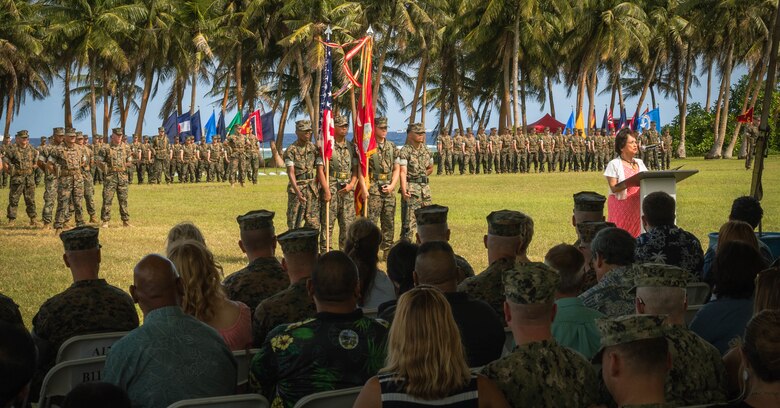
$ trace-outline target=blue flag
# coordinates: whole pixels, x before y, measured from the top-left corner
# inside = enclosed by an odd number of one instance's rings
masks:
[[[173,143],[175,138],[178,136],[178,129],[177,116],[176,112],[173,112],[164,123],[163,126],[165,128],[165,132],[168,138],[170,143]]]
[[[217,124],[216,128],[216,132],[220,137],[220,138],[224,140],[227,134],[225,120],[224,115],[224,111],[221,111]]]
[[[205,126],[205,137],[207,143],[212,143],[213,139],[213,136],[217,134],[216,119],[214,111],[212,111],[212,114],[207,122]]]
[[[660,113],[659,108],[656,108],[643,114],[639,119],[639,129],[642,131],[646,130],[650,128],[650,122],[655,122],[655,126],[656,130],[660,133],[661,129],[660,122]]]
[[[261,115],[262,141],[265,142],[270,142],[275,140],[274,117],[274,112],[269,112]]]
[[[567,121],[564,131],[568,130],[569,131],[573,131],[575,124],[575,120],[574,113],[573,111],[570,115],[569,119]]]
[[[195,142],[199,142],[202,136],[202,132],[201,119],[199,110],[191,117],[190,124],[190,129],[194,138]]]
[[[191,117],[189,112],[185,113],[177,118],[178,126],[178,131],[180,142],[184,142],[188,136],[192,135],[190,124]]]
[[[622,108],[621,110],[621,114],[619,122],[617,128],[618,130],[624,128],[626,125],[627,118],[626,116],[626,112],[625,108]]]
[[[608,125],[608,111],[606,107],[604,113],[602,122],[601,129],[604,129],[605,131],[609,128]]]

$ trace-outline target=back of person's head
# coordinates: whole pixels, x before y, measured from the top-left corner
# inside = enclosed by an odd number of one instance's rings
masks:
[[[356,300],[357,294],[355,292],[359,281],[359,277],[357,267],[346,253],[339,251],[330,251],[320,256],[311,275],[311,283],[315,299],[321,302],[344,302]]]
[[[566,244],[559,244],[550,249],[545,256],[544,263],[557,271],[560,277],[560,281],[558,285],[557,292],[564,295],[577,295],[581,292],[584,276],[584,270],[583,268],[585,261],[583,254],[574,246]]]
[[[387,275],[394,284],[397,290],[397,297],[414,287],[413,274],[415,266],[418,245],[405,240],[401,240],[391,248],[388,254],[386,262],[387,266]]]
[[[757,228],[761,221],[763,216],[763,210],[760,203],[756,198],[749,196],[742,196],[733,201],[729,217],[729,220],[737,220],[746,222],[751,225],[753,229]]]
[[[454,287],[456,285],[458,277],[458,272],[452,247],[447,242],[441,241],[432,241],[423,243],[419,246],[415,264],[415,273],[418,284],[435,285],[450,284]]]
[[[742,345],[742,351],[748,365],[760,380],[767,383],[777,383],[780,379],[780,310],[764,310],[753,317],[746,327],[744,341]]]
[[[205,239],[200,229],[191,222],[181,222],[170,229],[167,238],[166,249],[166,253],[168,253],[170,249],[176,242],[184,240],[194,240],[199,242],[205,246],[206,244]]]
[[[766,309],[780,309],[780,268],[774,267],[761,271],[758,275],[755,280],[754,310],[754,314]]]
[[[130,287],[130,293],[134,301],[138,303],[144,313],[163,307],[178,305],[183,295],[183,290],[175,265],[167,258],[157,254],[150,254],[141,259],[134,268],[133,283]]]
[[[675,210],[676,206],[675,199],[665,192],[658,191],[649,194],[643,199],[642,206],[643,216],[646,223],[651,227],[666,226],[674,225],[675,217]]]
[[[381,231],[370,219],[360,217],[356,220],[348,227],[344,250],[349,256],[358,268],[360,280],[361,299],[365,301],[373,286],[377,271],[378,255],[379,247],[382,241],[382,235]]]
[[[591,250],[594,256],[601,256],[607,264],[624,266],[634,263],[634,254],[636,245],[636,241],[633,236],[625,230],[615,227],[611,227],[600,230],[591,243]]]
[[[13,299],[4,295],[0,294],[0,322],[15,324],[23,326],[24,325],[22,317],[18,306]]]
[[[658,338],[644,339],[620,344],[608,347],[604,352],[614,352],[619,354],[626,368],[634,375],[665,375],[669,368],[668,363],[669,348],[667,339],[663,337]]]
[[[749,244],[739,241],[733,241],[723,244],[719,244],[713,268],[714,284],[713,293],[721,297],[737,299],[750,298],[754,292],[756,275],[767,267],[766,262],[757,250]]]
[[[83,383],[76,386],[67,394],[63,403],[62,408],[101,408],[105,407],[118,408],[130,408],[132,405],[127,392],[118,386],[110,383],[102,382],[92,382],[90,383]]]
[[[743,221],[728,221],[721,226],[718,237],[718,245],[733,241],[741,241],[749,244],[757,250],[759,250],[758,241],[751,225]]]
[[[31,336],[23,326],[4,322],[0,322],[0,380],[0,407],[5,407],[16,401],[23,401],[29,391],[28,387],[33,375],[36,364],[37,352]]]
[[[650,314],[677,316],[684,314],[686,307],[686,291],[684,288],[663,286],[648,286],[636,288],[636,299],[644,305],[644,309],[643,313]]]
[[[201,242],[194,240],[183,240],[175,243],[169,250],[169,258],[173,263],[180,275],[184,289],[181,306],[184,312],[204,321],[211,319],[215,314],[220,301],[224,298],[224,294],[221,283],[223,276],[222,267],[215,261],[212,253]]]
[[[439,290],[429,286],[423,285],[414,288],[404,294],[399,298],[393,323],[390,329],[388,342],[387,365],[380,372],[396,373],[398,379],[403,379],[405,386],[404,392],[414,397],[427,400],[441,399],[464,386],[471,378],[458,326],[454,320],[449,302]]]

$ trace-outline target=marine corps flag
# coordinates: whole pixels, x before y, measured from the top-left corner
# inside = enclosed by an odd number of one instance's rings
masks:
[[[355,124],[354,141],[357,147],[360,161],[360,169],[367,188],[369,183],[368,170],[368,164],[370,157],[376,152],[376,141],[374,135],[375,120],[372,93],[372,53],[373,39],[369,36],[362,53],[361,62],[363,77],[363,83],[361,89],[361,96],[358,105],[358,111]],[[358,215],[363,215],[367,206],[368,197],[360,197],[360,191],[356,189],[355,193],[356,211]]]
[[[743,114],[737,116],[737,122],[742,123],[752,123],[753,121],[753,115],[754,109],[752,106],[750,109]]]

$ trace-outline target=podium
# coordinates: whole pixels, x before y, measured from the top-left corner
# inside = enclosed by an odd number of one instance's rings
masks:
[[[668,194],[676,200],[676,184],[698,173],[698,170],[667,170],[665,171],[646,171],[638,173],[622,182],[617,184],[617,186],[635,187],[640,186],[640,215],[643,215],[641,207],[646,196],[654,192],[662,191]],[[642,232],[645,232],[643,225]]]

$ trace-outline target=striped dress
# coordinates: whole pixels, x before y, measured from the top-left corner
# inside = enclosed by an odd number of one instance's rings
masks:
[[[413,408],[422,407],[453,408],[475,408],[479,406],[478,402],[479,398],[477,384],[477,376],[473,373],[470,380],[462,389],[455,391],[448,396],[444,398],[436,400],[425,400],[406,394],[404,390],[405,386],[403,380],[397,380],[395,373],[378,374],[381,390],[382,408]]]

